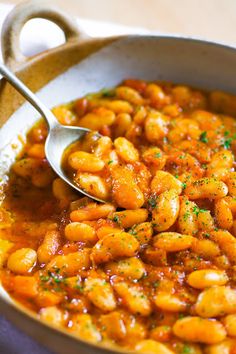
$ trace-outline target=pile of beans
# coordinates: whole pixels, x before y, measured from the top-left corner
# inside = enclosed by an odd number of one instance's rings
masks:
[[[67,173],[82,189],[106,203],[98,203],[86,197],[81,197],[53,173],[45,158],[44,146],[47,130],[43,122],[38,122],[30,131],[23,151],[13,166],[5,190],[5,198],[0,207],[0,272],[3,285],[13,297],[35,312],[40,319],[67,330],[80,338],[111,347],[118,346],[148,354],[236,354],[236,218],[236,179],[235,164],[236,142],[236,97],[219,91],[205,92],[184,86],[127,79],[115,88],[104,90],[52,109],[61,124],[83,126],[92,130],[81,142],[74,143],[64,154],[63,165]],[[100,139],[95,131],[103,135]]]

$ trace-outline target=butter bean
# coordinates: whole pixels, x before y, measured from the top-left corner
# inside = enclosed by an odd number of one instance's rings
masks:
[[[195,239],[192,236],[188,235],[184,235],[174,232],[164,232],[157,235],[153,238],[153,246],[159,248],[168,252],[174,252],[184,250],[190,248],[193,243]]]
[[[175,190],[171,190],[163,192],[157,199],[157,203],[156,208],[153,209],[152,216],[153,222],[156,226],[154,227],[156,231],[164,231],[170,228],[175,222],[178,216],[179,210],[179,197]]]
[[[235,312],[236,300],[236,290],[231,289],[229,286],[214,286],[207,289],[200,293],[197,300],[196,305],[196,311],[199,316],[204,317],[217,317],[233,313]]]
[[[226,331],[221,323],[215,320],[203,319],[199,317],[189,317],[191,316],[181,319],[177,320],[173,327],[173,331],[175,335],[185,341],[195,342],[199,342],[207,344],[212,344],[220,342],[225,339],[226,335]]]
[[[7,263],[7,267],[13,272],[17,274],[21,274],[24,275],[30,272],[31,270],[34,266],[37,260],[37,255],[36,251],[30,248],[21,248],[12,253],[9,257]]]
[[[218,199],[223,197],[227,195],[228,191],[227,185],[223,182],[218,180],[215,178],[204,178],[197,180],[190,185],[185,189],[185,193],[191,200],[208,198],[211,199]]]
[[[228,278],[225,272],[225,271],[210,269],[206,269],[202,270],[198,270],[193,272],[188,276],[187,281],[189,285],[193,287],[198,289],[202,289],[216,285],[224,285],[228,282]]]

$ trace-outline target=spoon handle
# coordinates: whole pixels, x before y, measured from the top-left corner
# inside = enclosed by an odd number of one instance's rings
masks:
[[[52,113],[40,100],[20,79],[18,79],[16,75],[7,68],[4,64],[0,63],[0,72],[5,79],[22,95],[25,99],[31,103],[34,107],[45,119],[50,129],[58,123],[56,119]]]

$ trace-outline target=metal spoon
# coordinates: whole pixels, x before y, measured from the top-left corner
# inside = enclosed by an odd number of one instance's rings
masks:
[[[59,124],[57,120],[53,114],[39,99],[35,94],[4,65],[0,62],[0,72],[3,76],[25,99],[32,104],[36,110],[40,113],[47,123],[49,132],[45,144],[45,151],[46,157],[50,165],[57,175],[72,187],[81,193],[95,200],[101,202],[105,202],[87,193],[76,185],[73,180],[68,177],[63,170],[61,164],[62,155],[67,147],[74,142],[82,138],[86,133],[90,132],[90,130],[85,128],[72,126],[66,126]]]

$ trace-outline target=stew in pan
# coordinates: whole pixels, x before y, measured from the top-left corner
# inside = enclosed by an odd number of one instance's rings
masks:
[[[84,190],[107,202],[101,205],[86,197],[82,198],[54,174],[45,159],[44,144],[48,130],[41,120],[29,132],[22,152],[12,167],[5,189],[5,197],[0,209],[0,253],[1,277],[3,285],[13,297],[37,313],[41,319],[63,328],[88,341],[113,343],[143,353],[236,354],[236,257],[236,174],[235,169],[236,139],[236,97],[219,91],[205,92],[184,86],[127,79],[118,87],[104,90],[52,109],[61,124],[86,127],[99,132],[103,137],[90,133],[80,142],[76,142],[64,153],[63,164],[67,172]]]

